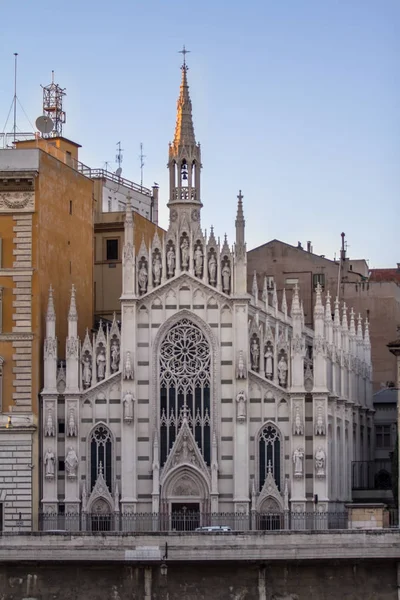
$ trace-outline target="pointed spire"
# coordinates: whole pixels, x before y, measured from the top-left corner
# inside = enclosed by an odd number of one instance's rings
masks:
[[[238,198],[237,213],[235,224],[236,230],[236,250],[239,255],[241,251],[244,251],[245,245],[245,222],[243,210],[243,197],[240,189],[237,198]]]
[[[340,328],[340,314],[339,299],[337,295],[335,301],[334,321],[334,326],[338,328]]]
[[[70,306],[69,310],[68,319],[70,321],[77,321],[78,318],[76,304],[76,294],[75,285],[73,284],[72,283],[71,294]]]
[[[267,305],[268,303],[268,283],[267,278],[268,277],[264,276],[263,290],[262,295],[262,299]]]
[[[343,303],[342,318],[342,329],[347,332],[348,330],[347,310],[347,306],[345,302]]]
[[[47,321],[55,321],[56,318],[54,305],[53,290],[52,285],[50,285],[49,289],[48,304],[46,318]]]
[[[371,345],[370,342],[369,325],[369,321],[367,317],[365,321],[364,339],[364,343],[369,349]]]
[[[277,309],[278,305],[277,290],[276,283],[275,280],[273,285],[272,302],[272,307],[275,309]]]
[[[295,317],[301,316],[301,310],[299,296],[299,291],[297,283],[296,283],[294,287],[293,295],[292,297],[292,301],[291,314],[292,318]]]
[[[190,146],[196,144],[192,115],[192,108],[187,77],[188,65],[187,67],[185,57],[188,52],[184,46],[182,52],[184,57],[184,61],[181,68],[182,74],[179,97],[177,103],[177,114],[174,140],[173,144],[176,151],[179,146]]]
[[[357,338],[358,342],[363,342],[362,322],[362,318],[360,313],[358,314],[357,325]]]
[[[331,298],[329,290],[328,291],[326,295],[325,310],[325,322],[329,325],[330,325],[332,321],[331,306]],[[335,306],[336,308],[336,303]]]
[[[319,318],[324,317],[324,310],[322,302],[321,289],[321,285],[318,283],[316,287],[316,297],[314,311],[314,316],[315,318]]]
[[[287,307],[286,292],[284,287],[282,297],[282,303],[281,310],[284,315],[287,316]]]
[[[304,309],[303,300],[301,300],[300,305],[301,317],[301,321],[302,329],[304,329],[305,323]]]
[[[350,335],[352,336],[356,336],[355,319],[354,311],[352,307],[351,309],[350,314]]]
[[[258,289],[257,274],[255,270],[254,269],[252,288],[252,294],[255,300],[255,304],[257,305],[258,301]]]

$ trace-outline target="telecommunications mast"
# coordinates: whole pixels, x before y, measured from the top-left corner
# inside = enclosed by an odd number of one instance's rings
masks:
[[[52,72],[52,83],[44,87],[42,85],[43,93],[43,116],[49,118],[53,123],[53,127],[50,132],[42,133],[43,137],[62,137],[62,128],[66,121],[66,114],[63,110],[63,98],[66,94],[65,89],[62,89],[58,84],[54,83],[54,69]]]

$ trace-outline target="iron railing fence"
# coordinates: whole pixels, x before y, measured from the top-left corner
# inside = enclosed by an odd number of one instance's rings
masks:
[[[352,490],[390,490],[392,487],[392,467],[390,459],[374,461],[356,461],[352,462]]]
[[[39,530],[44,531],[63,531],[108,532],[117,531],[138,533],[179,531],[184,532],[205,531],[254,531],[303,530],[311,531],[318,530],[347,529],[349,525],[347,512],[295,512],[287,511],[275,513],[258,513],[253,511],[249,514],[239,513],[204,513],[188,512],[156,513],[117,513],[109,514],[87,513],[67,513],[63,514],[41,513],[39,517]]]

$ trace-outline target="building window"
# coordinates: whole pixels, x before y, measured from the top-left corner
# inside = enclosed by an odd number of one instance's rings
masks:
[[[64,472],[65,470],[65,463],[64,459],[59,458],[58,461],[58,469],[60,472]]]
[[[391,449],[391,429],[390,425],[376,425],[376,448],[387,449]]]
[[[69,214],[72,215],[72,209],[73,211],[72,206],[72,200],[70,200],[69,205]]]
[[[211,410],[210,406],[211,388],[211,352],[209,344],[200,328],[187,319],[182,319],[169,330],[161,344],[160,351],[160,440],[161,464],[164,465],[182,424],[184,414],[186,415],[190,428],[207,465],[210,465],[211,449]]]
[[[319,283],[322,288],[326,287],[325,286],[325,274],[323,273],[319,273],[317,274],[313,274],[313,287],[315,289]]]
[[[119,240],[117,239],[107,239],[106,242],[106,260],[118,260],[119,254],[119,243],[118,245]]]
[[[4,507],[3,503],[0,503],[0,531],[3,531],[4,529]]]
[[[58,433],[60,434],[64,434],[65,432],[65,421],[59,421],[58,424]]]
[[[268,424],[264,426],[259,435],[258,443],[259,461],[259,491],[261,491],[268,473],[271,472],[273,475],[278,489],[281,490],[281,438],[278,429],[272,424]]]
[[[90,449],[91,451],[91,466],[90,475],[91,491],[93,489],[99,474],[102,473],[106,482],[108,488],[111,493],[112,487],[112,448],[111,433],[105,425],[98,425],[93,431],[91,435]]]

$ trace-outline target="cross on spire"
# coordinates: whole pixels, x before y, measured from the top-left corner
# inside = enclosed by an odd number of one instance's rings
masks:
[[[191,52],[188,50],[186,50],[185,45],[183,45],[183,49],[178,52],[182,54],[183,54],[183,63],[182,68],[187,69],[186,60],[186,54]]]
[[[241,190],[239,190],[239,195],[237,197],[239,201],[242,201],[243,200],[243,196]]]

